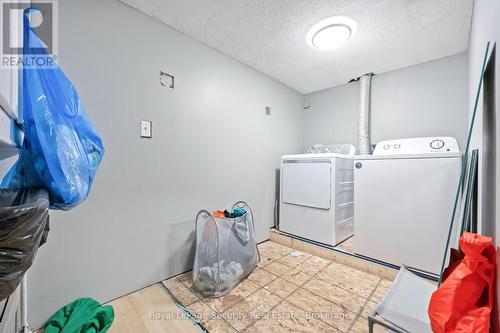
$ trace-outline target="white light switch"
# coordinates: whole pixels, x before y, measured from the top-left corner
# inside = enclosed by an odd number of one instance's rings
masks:
[[[150,121],[141,120],[140,124],[141,128],[141,138],[152,138],[152,122]]]

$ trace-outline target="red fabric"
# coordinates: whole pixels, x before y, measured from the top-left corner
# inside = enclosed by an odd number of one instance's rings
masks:
[[[447,279],[448,277],[460,263],[461,263],[464,256],[463,252],[459,250],[452,248],[450,250],[450,257],[448,266],[444,271],[442,277],[443,281]]]
[[[438,333],[489,333],[492,320],[492,312],[494,300],[494,290],[496,267],[495,251],[491,238],[470,233],[464,233],[458,242],[465,256],[442,284],[439,289],[434,292],[431,298],[428,310],[433,332]]]

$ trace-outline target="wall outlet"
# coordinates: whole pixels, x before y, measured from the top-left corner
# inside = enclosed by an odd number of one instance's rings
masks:
[[[152,138],[152,122],[150,121],[141,120],[140,122],[141,132],[141,138]]]

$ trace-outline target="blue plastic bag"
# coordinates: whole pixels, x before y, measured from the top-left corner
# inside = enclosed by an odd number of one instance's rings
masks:
[[[101,140],[85,113],[76,90],[60,68],[56,64],[48,68],[42,68],[35,65],[22,67],[22,85],[21,98],[25,135],[19,159],[4,178],[1,187],[5,189],[15,189],[35,187],[45,187],[49,193],[50,207],[54,209],[68,210],[82,202],[87,198],[93,180],[105,151]],[[23,26],[24,24],[23,49],[24,57],[38,53],[37,56],[49,57],[45,51],[43,44],[29,25],[29,12],[35,9],[29,8],[24,11]]]

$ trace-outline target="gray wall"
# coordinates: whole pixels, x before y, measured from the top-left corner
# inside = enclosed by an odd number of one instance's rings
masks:
[[[30,324],[39,327],[56,309],[78,297],[93,297],[102,303],[188,269],[191,264],[195,213],[201,208],[221,208],[236,199],[246,199],[255,210],[258,241],[266,239],[272,222],[275,174],[281,154],[298,152],[313,143],[346,142],[357,144],[358,83],[352,83],[308,95],[312,108],[302,112],[302,96],[290,89],[194,40],[147,17],[115,0],[97,1],[64,0],[60,2],[60,63],[77,88],[91,118],[103,138],[107,152],[90,197],[84,204],[69,212],[52,212],[52,228],[48,244],[41,248],[29,275]],[[489,0],[476,7],[471,43],[470,66],[467,55],[459,55],[376,76],[373,80],[372,111],[372,141],[403,137],[437,135],[455,136],[464,145],[468,112],[467,102],[475,86],[468,83],[468,72],[477,73],[477,58],[482,56],[483,41],[498,31],[498,23],[488,18],[485,25],[476,23],[499,8]],[[170,90],[159,86],[158,74],[160,70],[175,74],[176,90]],[[152,120],[154,137],[150,140],[138,138],[140,119]],[[263,115],[266,104],[273,108],[272,118]]]
[[[29,289],[30,323],[36,328],[60,307],[79,297],[93,297],[102,303],[188,269],[191,265],[194,230],[193,218],[199,209],[223,208],[238,199],[247,200],[255,212],[258,241],[267,240],[272,222],[275,175],[281,154],[299,152],[301,147],[300,126],[302,110],[302,96],[277,82],[128,7],[116,0],[65,0],[59,2],[60,64],[76,86],[90,116],[102,137],[108,152],[97,175],[91,195],[85,203],[70,212],[52,212],[49,242],[41,248],[29,275]],[[141,119],[153,120],[153,136],[151,140],[139,138],[139,123]],[[159,85],[159,70],[176,75],[176,87],[173,91]],[[265,116],[265,105],[272,106],[272,117]]]
[[[469,74],[470,78],[469,95],[469,109],[472,116],[473,105],[476,93],[487,41],[491,41],[490,54],[494,43],[497,43],[495,56],[496,68],[494,76],[496,80],[494,92],[495,98],[495,105],[493,117],[484,117],[483,101],[484,93],[479,100],[477,115],[470,149],[480,148],[479,169],[479,200],[485,203],[480,209],[480,222],[484,233],[493,237],[497,252],[497,276],[500,268],[500,206],[498,202],[500,187],[500,145],[499,141],[500,117],[500,51],[498,43],[500,42],[500,2],[496,0],[479,0],[475,2],[469,49]],[[495,135],[489,136],[483,132],[483,128],[496,128]],[[497,299],[500,300],[500,278],[497,277]],[[486,153],[495,155],[496,162],[486,159]],[[497,199],[493,201],[483,195],[489,196],[493,194]],[[485,124],[486,121],[494,121],[497,125],[492,127],[491,124]],[[488,151],[486,146],[494,147],[496,151]],[[497,324],[496,331],[500,330],[497,317]],[[492,171],[491,164],[495,164]],[[485,165],[486,160],[490,165]]]
[[[462,146],[466,135],[468,83],[467,58],[465,53],[395,71],[376,75],[372,78],[371,119],[372,144],[382,140],[408,137],[431,136],[439,135],[456,137]],[[351,143],[357,145],[357,125],[359,101],[359,82],[354,82],[306,95],[312,106],[304,114],[304,149],[314,143]]]

